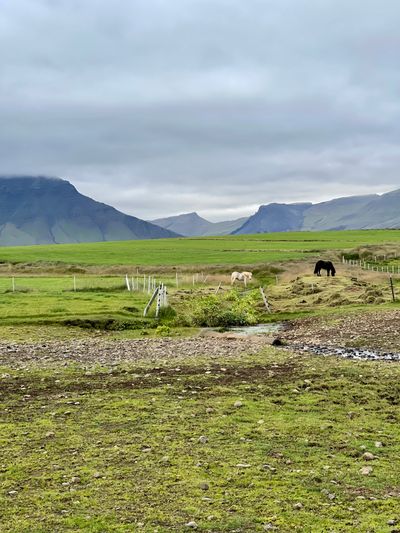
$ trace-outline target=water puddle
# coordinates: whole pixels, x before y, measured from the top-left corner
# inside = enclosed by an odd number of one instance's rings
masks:
[[[229,332],[234,333],[240,336],[250,336],[264,334],[268,334],[275,333],[282,330],[284,327],[284,323],[280,322],[275,322],[273,323],[261,324],[250,326],[243,326],[233,327],[229,328]]]

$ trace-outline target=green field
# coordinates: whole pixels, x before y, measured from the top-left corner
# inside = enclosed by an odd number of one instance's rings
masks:
[[[363,230],[365,231],[275,233],[269,234],[204,238],[195,238],[137,241],[129,241],[64,245],[12,247],[1,247],[0,252],[0,262],[27,263],[40,261],[48,263],[59,262],[66,264],[101,265],[167,266],[214,265],[240,265],[304,259],[317,256],[328,251],[334,253],[354,249],[361,246],[400,245],[400,230]]]
[[[320,324],[323,337],[333,330],[342,346],[382,348],[400,351],[397,326],[399,303],[393,302],[387,274],[339,264],[342,256],[398,266],[400,253],[400,230],[277,234],[249,236],[7,248],[0,248],[0,358],[0,531],[6,533],[37,533],[72,532],[105,533],[187,531],[253,533],[264,531],[326,533],[393,533],[399,521],[400,476],[396,467],[400,459],[399,404],[399,363],[349,361],[267,346],[267,337],[254,351],[249,341],[230,337],[225,328],[242,320],[247,324],[307,316],[305,331],[309,333],[309,319]],[[142,312],[150,296],[142,278],[150,275],[167,284],[170,307],[156,320],[153,309],[145,319]],[[332,258],[339,269],[335,278],[313,276],[313,262],[320,256]],[[236,265],[249,265],[254,274],[250,285],[231,288],[229,274]],[[264,287],[273,313],[267,312],[258,287]],[[127,292],[124,274],[135,281],[136,291]],[[360,311],[361,332],[351,325]],[[400,294],[400,276],[394,275],[394,290]],[[201,332],[203,326],[213,326],[218,332]],[[367,316],[383,316],[379,325]]]

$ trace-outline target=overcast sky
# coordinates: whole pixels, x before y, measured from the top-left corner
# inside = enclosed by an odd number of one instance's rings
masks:
[[[64,177],[72,182],[81,192],[145,220],[194,210],[213,221],[253,214],[259,205],[275,201],[319,201],[334,197],[387,191],[400,187],[400,0],[93,0],[0,0],[0,174],[41,174]]]

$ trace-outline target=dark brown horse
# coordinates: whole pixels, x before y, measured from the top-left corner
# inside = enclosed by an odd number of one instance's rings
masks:
[[[336,270],[332,262],[330,261],[326,261],[320,260],[315,264],[314,274],[317,274],[317,276],[321,276],[321,269],[323,269],[327,271],[327,276],[335,276]]]

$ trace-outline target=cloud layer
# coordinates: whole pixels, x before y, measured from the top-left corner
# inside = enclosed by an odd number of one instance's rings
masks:
[[[68,178],[84,193],[144,219],[196,210],[213,220],[251,214],[262,202],[318,200],[344,195],[381,192],[400,187],[400,72],[398,54],[400,47],[400,2],[394,0],[250,0],[93,0],[0,0],[0,173],[50,174]]]

